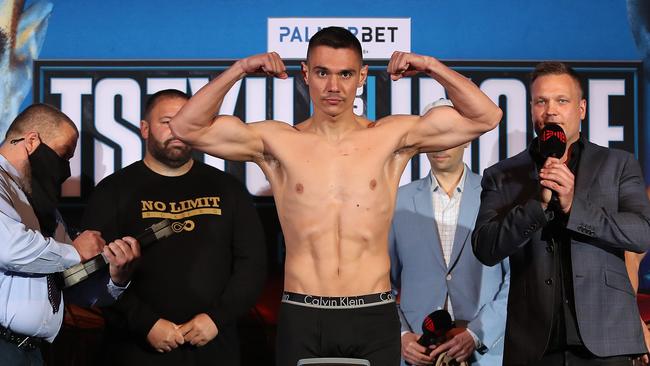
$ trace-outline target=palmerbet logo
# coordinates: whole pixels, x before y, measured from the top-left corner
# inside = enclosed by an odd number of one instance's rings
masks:
[[[394,43],[396,38],[396,32],[399,28],[396,26],[386,26],[370,27],[366,26],[360,27],[350,26],[346,28],[354,35],[357,36],[362,43],[372,42],[375,41],[380,43],[387,42]],[[279,42],[308,42],[311,38],[311,32],[315,33],[321,30],[323,27],[319,26],[314,30],[307,26],[302,27],[296,26],[291,27],[287,26],[280,27]]]
[[[285,58],[298,58],[302,59],[306,56],[307,45],[312,36],[321,29],[330,26],[339,26],[347,29],[358,38],[361,43],[365,58],[378,59],[388,59],[394,50],[410,51],[410,18],[268,18],[268,32],[267,47],[268,51],[275,51]]]

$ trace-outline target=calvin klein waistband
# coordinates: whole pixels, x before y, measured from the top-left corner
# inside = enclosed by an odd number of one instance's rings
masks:
[[[296,305],[319,308],[332,309],[349,309],[374,306],[395,302],[394,297],[391,292],[384,292],[358,296],[345,296],[335,297],[308,295],[289,292],[284,292],[282,296],[282,302]]]

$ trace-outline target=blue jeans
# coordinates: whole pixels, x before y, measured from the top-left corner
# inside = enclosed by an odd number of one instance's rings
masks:
[[[5,340],[0,338],[0,365],[7,366],[42,366],[44,365],[40,349],[26,350],[18,348],[16,344],[10,343]]]

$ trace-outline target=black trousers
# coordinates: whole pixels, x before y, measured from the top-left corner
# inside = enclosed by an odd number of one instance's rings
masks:
[[[342,357],[366,359],[373,366],[398,366],[400,362],[400,324],[395,303],[380,304],[372,306],[347,309],[328,309],[289,304],[282,302],[280,310],[277,340],[276,366],[295,366],[299,359],[319,357]]]
[[[632,357],[628,356],[597,357],[583,347],[570,347],[563,351],[554,352],[544,355],[542,359],[532,366],[605,366],[632,366]]]

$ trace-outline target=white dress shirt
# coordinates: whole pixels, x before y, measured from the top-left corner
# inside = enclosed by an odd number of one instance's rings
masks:
[[[59,221],[53,238],[45,237],[41,234],[38,220],[20,184],[20,173],[0,154],[0,325],[20,334],[42,338],[52,343],[60,328],[64,313],[62,296],[58,312],[54,314],[48,298],[47,274],[60,272],[80,262],[79,255],[65,231],[64,225]],[[107,290],[110,297],[117,298],[123,290],[110,282]],[[96,302],[89,299],[89,303]]]

